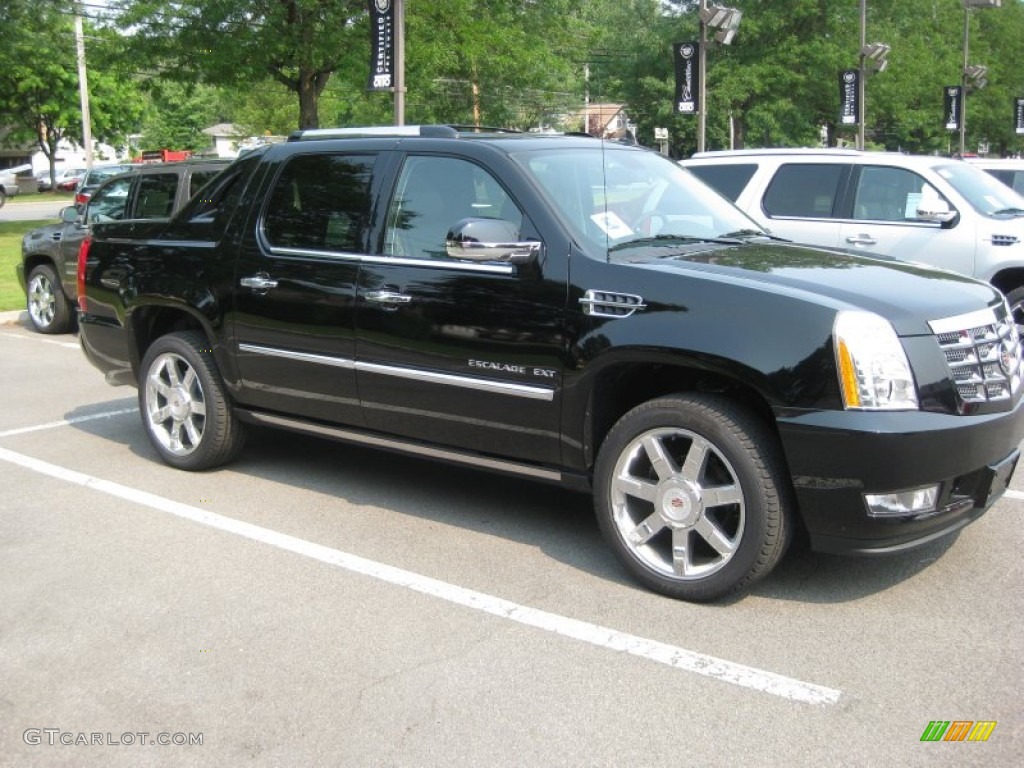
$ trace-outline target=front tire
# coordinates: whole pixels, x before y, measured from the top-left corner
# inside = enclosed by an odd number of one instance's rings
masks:
[[[775,434],[748,412],[722,397],[688,394],[655,399],[632,409],[615,424],[601,447],[595,471],[595,507],[602,533],[622,564],[637,580],[655,591],[675,598],[697,601],[712,600],[741,589],[768,574],[783,557],[790,535],[790,492]]]
[[[186,470],[203,470],[218,466],[231,460],[241,448],[245,438],[245,426],[234,415],[207,341],[203,335],[195,332],[180,332],[161,337],[149,348],[142,362],[138,392],[140,410],[149,438],[165,463]]]
[[[1010,308],[1012,318],[1017,328],[1018,336],[1024,341],[1024,285],[1013,289],[1006,294],[1007,302]]]
[[[68,332],[72,326],[74,316],[71,305],[64,293],[54,268],[47,264],[42,264],[33,268],[29,274],[27,296],[27,308],[30,321],[38,332],[46,334],[58,334]]]

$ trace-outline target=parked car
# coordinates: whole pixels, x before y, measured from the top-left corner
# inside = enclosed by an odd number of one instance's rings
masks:
[[[76,287],[75,276],[79,247],[95,223],[114,220],[166,218],[179,209],[206,183],[227,166],[229,161],[215,159],[169,164],[128,166],[129,172],[109,178],[100,186],[81,212],[74,205],[63,208],[60,221],[31,231],[24,236],[22,243],[22,260],[17,266],[18,277],[26,296],[28,315],[34,328],[41,333],[64,333],[73,327],[75,317]]]
[[[966,162],[979,168],[993,176],[1018,193],[1024,196],[1024,159],[1002,159],[968,158]]]
[[[80,210],[84,207],[97,187],[109,178],[133,169],[133,165],[127,164],[125,165],[110,165],[96,166],[86,171],[71,188],[75,193],[74,204]],[[59,186],[59,190],[66,187]]]
[[[54,188],[66,191],[71,191],[85,173],[86,168],[65,168],[56,170],[53,182],[51,184],[50,174],[48,170],[36,176],[37,191],[42,192],[49,191]]]
[[[29,166],[21,166],[13,168],[5,169],[0,169],[0,207],[2,207],[8,197],[16,196],[20,190],[20,184],[17,176],[24,168]]]
[[[593,494],[599,527],[624,568],[643,584],[672,597],[705,601],[751,585],[778,564],[794,531],[806,531],[816,549],[867,554],[905,550],[955,532],[981,516],[1006,490],[1024,433],[1020,345],[1003,296],[989,285],[949,271],[772,241],[755,222],[675,163],[645,149],[579,136],[462,132],[446,125],[308,131],[240,158],[170,220],[97,223],[79,258],[80,341],[87,357],[113,383],[137,386],[141,425],[160,459],[178,469],[203,471],[236,456],[250,424],[280,428],[562,485]]]
[[[912,260],[955,271],[989,282],[1007,295],[1017,323],[1024,333],[1024,198],[976,167],[956,159],[851,150],[792,149],[763,149],[698,153],[680,164],[726,196],[771,233],[797,242]]]

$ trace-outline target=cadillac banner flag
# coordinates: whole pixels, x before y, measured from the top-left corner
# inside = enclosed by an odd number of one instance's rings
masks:
[[[1015,98],[1015,133],[1018,135],[1024,135],[1024,98]]]
[[[841,106],[840,113],[840,125],[859,125],[861,109],[860,104],[859,80],[860,74],[858,70],[843,70],[839,76],[840,102]]]
[[[959,131],[961,125],[962,103],[962,86],[946,86],[944,89],[944,115],[945,129],[949,131]]]
[[[392,0],[369,0],[371,35],[371,57],[368,90],[375,91],[384,91],[391,90],[394,84],[394,9]]]
[[[699,106],[699,93],[700,83],[698,54],[699,50],[699,42],[673,43],[673,52],[675,64],[675,87],[674,112],[685,114],[697,114]]]

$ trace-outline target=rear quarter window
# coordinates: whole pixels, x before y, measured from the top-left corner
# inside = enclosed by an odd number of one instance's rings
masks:
[[[775,217],[828,218],[833,217],[840,185],[845,167],[840,164],[802,163],[781,165],[767,188],[763,202],[763,208],[767,215]]]
[[[757,170],[757,164],[730,164],[728,165],[688,165],[684,166],[704,182],[715,189],[730,200],[735,202]]]

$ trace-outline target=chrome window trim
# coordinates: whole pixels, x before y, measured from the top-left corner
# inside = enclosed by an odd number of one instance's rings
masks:
[[[261,234],[261,242],[271,255],[285,257],[318,258],[326,258],[365,264],[423,267],[435,269],[451,269],[459,271],[507,275],[516,274],[516,266],[507,264],[484,264],[455,261],[418,259],[360,254],[347,252],[276,247],[269,245]]]

